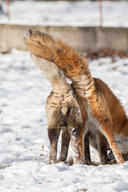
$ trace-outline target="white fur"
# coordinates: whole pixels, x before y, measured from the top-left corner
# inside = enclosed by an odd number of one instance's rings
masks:
[[[121,134],[116,134],[114,135],[115,139],[115,140],[119,149],[122,154],[124,154],[128,153],[128,137],[124,136]]]
[[[98,150],[99,141],[99,137],[98,133],[99,131],[104,135],[105,135],[98,122],[94,117],[90,109],[90,108],[86,102],[85,105],[85,106],[87,110],[88,118],[87,122],[86,123],[86,130],[85,135],[89,130],[89,136],[90,134],[89,139],[89,141],[92,146],[96,149]]]
[[[101,130],[98,122],[94,117],[88,104],[86,102],[86,106],[88,117],[87,124],[88,130],[94,134],[96,134],[97,130],[100,130],[102,133],[102,130]]]
[[[54,63],[50,62],[47,61],[43,59],[32,54],[31,55],[32,59],[35,64],[39,67],[48,81],[50,81],[51,85],[52,85],[54,92],[60,93],[61,94],[62,92],[66,92],[68,90],[69,86],[69,84],[68,84],[65,76],[61,69],[58,68]]]
[[[50,79],[57,75],[58,76],[61,78],[62,78],[62,75],[64,77],[63,73],[58,68],[54,63],[50,62],[47,61],[41,58],[36,56],[33,54],[31,54],[32,59],[37,66],[38,64],[38,66],[41,70],[46,78],[50,81],[52,80]]]

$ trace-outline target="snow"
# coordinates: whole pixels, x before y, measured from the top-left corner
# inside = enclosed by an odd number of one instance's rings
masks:
[[[110,192],[123,192],[128,191],[128,161],[122,165],[101,165],[97,166],[77,165],[69,166],[63,163],[59,163],[50,165],[48,164],[49,148],[49,141],[47,135],[47,125],[45,113],[45,104],[46,98],[51,90],[51,86],[43,76],[40,70],[32,62],[28,52],[13,50],[12,52],[5,55],[0,54],[0,191],[3,192],[63,192],[77,192],[78,188],[81,192],[86,188],[88,192],[97,192],[101,191]],[[113,58],[107,57],[109,58],[102,58],[93,60],[89,60],[92,74],[104,80],[108,84],[124,105],[126,111],[128,114],[128,58],[121,59],[117,57]],[[92,148],[91,151],[93,160],[99,161],[97,154]],[[70,147],[69,156],[72,155],[72,151]]]
[[[80,1],[76,2],[56,1],[58,2],[46,1],[41,1],[43,2],[35,1],[13,1],[10,6],[11,18],[8,22],[8,19],[4,16],[0,16],[0,23],[22,24],[27,24],[49,26],[47,25],[54,26],[68,26],[99,26],[100,23],[99,18],[99,6],[98,2]],[[122,1],[116,1],[112,2],[106,1],[104,2],[103,3],[103,26],[124,27],[128,27],[128,2]],[[4,8],[6,11],[6,6],[4,3]]]

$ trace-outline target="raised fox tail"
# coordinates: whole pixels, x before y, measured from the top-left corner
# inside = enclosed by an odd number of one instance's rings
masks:
[[[38,31],[34,31],[30,30],[25,34],[24,38],[24,42],[27,46],[30,51],[37,56],[54,63],[61,69],[64,71],[65,75],[73,81],[76,91],[79,95],[86,97],[86,98],[91,96],[93,91],[95,90],[94,81],[90,73],[90,72],[86,58],[82,57],[79,53],[72,49],[70,46],[58,39],[54,39],[49,35],[45,33]]]

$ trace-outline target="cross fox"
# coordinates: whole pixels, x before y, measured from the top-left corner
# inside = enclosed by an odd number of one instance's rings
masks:
[[[63,73],[54,63],[46,61],[32,54],[31,55],[32,59],[34,62],[40,68],[44,75],[51,84],[52,86],[52,90],[50,94],[47,99],[46,106],[46,113],[48,125],[48,134],[50,142],[50,148],[49,163],[53,163],[62,161],[66,161],[69,146],[70,138],[74,154],[74,163],[84,163],[83,135],[80,133],[85,131],[85,126],[83,126],[82,121],[83,123],[80,109],[75,92],[70,84],[67,83],[65,75]],[[62,131],[62,140],[60,157],[57,161],[57,145],[59,136],[61,131]]]
[[[54,39],[49,35],[45,33],[38,31],[34,31],[30,30],[24,40],[25,43],[32,53],[39,57],[52,62],[57,65],[72,82],[73,86],[78,97],[82,100],[84,104],[84,108],[87,113],[88,118],[84,120],[86,120],[86,126],[85,135],[89,134],[93,137],[95,137],[95,141],[94,145],[97,146],[98,150],[103,152],[103,157],[102,161],[105,161],[106,155],[106,150],[109,144],[111,148],[116,159],[117,163],[122,163],[128,159],[128,119],[124,110],[119,101],[106,84],[102,80],[92,77],[89,68],[88,64],[87,59],[83,57],[77,52],[70,47],[70,46],[58,39]]]

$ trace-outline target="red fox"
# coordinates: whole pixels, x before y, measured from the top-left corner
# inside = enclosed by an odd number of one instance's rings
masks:
[[[90,72],[87,60],[74,50],[68,45],[59,40],[54,40],[51,36],[41,32],[37,31],[31,31],[30,29],[28,37],[26,37],[24,41],[32,53],[42,58],[52,62],[56,64],[59,68],[63,70],[65,74],[73,83],[73,85],[78,96],[82,98],[85,102],[85,108],[87,109],[88,119],[87,124],[89,124],[91,128],[94,132],[98,129],[106,138],[111,148],[116,159],[117,163],[122,163],[128,159],[128,119],[124,110],[119,101],[106,84],[102,80],[98,79],[92,77]]]

